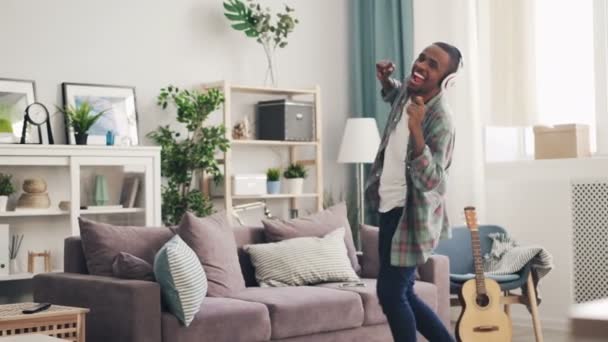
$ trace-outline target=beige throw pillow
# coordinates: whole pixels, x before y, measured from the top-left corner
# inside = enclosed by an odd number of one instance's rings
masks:
[[[351,265],[344,242],[345,228],[339,228],[322,237],[307,237],[295,238],[273,243],[247,245],[243,247],[250,256],[254,267],[257,280],[261,287],[278,286],[292,286],[309,285],[327,282],[355,282],[360,280]]]

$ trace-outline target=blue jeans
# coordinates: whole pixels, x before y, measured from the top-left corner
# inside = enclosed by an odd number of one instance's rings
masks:
[[[454,339],[439,318],[414,292],[414,285],[416,274],[416,266],[410,267],[395,267],[390,264],[391,243],[404,208],[396,208],[386,213],[381,213],[380,218],[379,246],[380,268],[377,284],[377,294],[384,313],[387,318],[395,342],[415,342],[417,329],[429,342],[452,342]]]

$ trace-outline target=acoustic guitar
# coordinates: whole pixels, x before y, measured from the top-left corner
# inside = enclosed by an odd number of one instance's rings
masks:
[[[474,207],[465,207],[465,216],[468,229],[470,230],[475,270],[475,278],[467,281],[463,285],[459,297],[463,308],[456,326],[456,334],[459,341],[466,342],[506,342],[512,340],[512,328],[510,319],[503,310],[500,300],[502,295],[500,287],[497,282],[492,279],[486,279],[484,276],[476,212]]]

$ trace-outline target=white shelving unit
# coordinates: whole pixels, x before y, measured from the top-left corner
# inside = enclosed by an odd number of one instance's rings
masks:
[[[23,268],[27,263],[27,251],[51,250],[52,268],[60,272],[63,264],[63,241],[66,237],[79,235],[78,217],[82,216],[98,221],[122,224],[129,223],[148,226],[161,226],[161,193],[160,148],[140,146],[129,147],[109,146],[43,145],[0,145],[0,172],[13,175],[13,183],[17,192],[10,199],[9,211],[0,213],[0,224],[9,224],[10,234],[24,234],[24,239],[17,259]],[[119,208],[110,206],[106,208],[88,208],[92,203],[93,179],[98,173],[107,177],[110,205],[118,205],[123,179],[126,174],[135,175],[141,179],[135,208]],[[23,180],[32,177],[40,177],[46,180],[51,204],[51,208],[13,211],[12,208],[22,192],[21,187]],[[29,273],[0,276],[0,282],[28,279],[34,276]],[[57,205],[61,201],[68,201],[72,204],[68,210],[60,210]]]
[[[322,210],[323,204],[323,187],[322,122],[321,101],[320,88],[317,86],[311,89],[287,89],[263,87],[256,87],[233,84],[224,81],[202,84],[203,89],[216,88],[223,92],[225,99],[223,107],[223,123],[226,128],[227,137],[230,141],[231,147],[223,156],[224,174],[224,206],[230,213],[236,200],[289,200],[289,209],[297,209],[297,199],[316,199],[314,208],[318,211]],[[232,127],[234,123],[233,101],[242,96],[254,96],[293,99],[297,97],[313,102],[315,126],[314,141],[241,140],[232,139]],[[297,194],[284,194],[252,196],[232,196],[231,179],[235,173],[233,155],[233,151],[242,147],[253,148],[284,148],[288,150],[288,163],[299,162],[304,165],[314,168],[315,173],[314,188],[311,193]],[[314,148],[314,159],[303,160],[298,157],[299,148]]]

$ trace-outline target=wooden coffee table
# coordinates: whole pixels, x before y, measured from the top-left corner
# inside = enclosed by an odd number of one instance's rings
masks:
[[[17,303],[15,304],[0,305],[0,342],[1,342],[3,337],[18,335],[33,334],[39,334],[51,336],[64,340],[76,342],[85,342],[85,316],[89,309],[65,306],[53,305],[48,309],[44,311],[32,314],[23,314],[21,311],[25,308],[35,305],[35,303]]]

